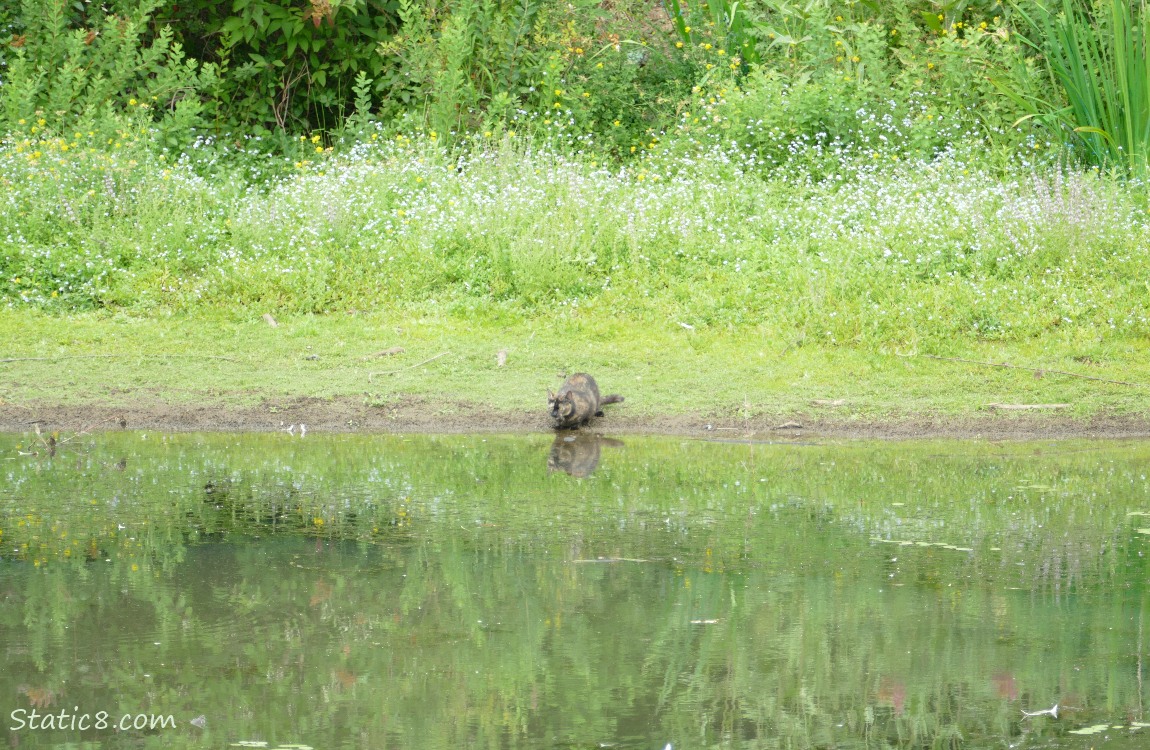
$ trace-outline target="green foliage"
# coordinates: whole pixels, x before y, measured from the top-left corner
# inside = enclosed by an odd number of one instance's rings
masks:
[[[1115,166],[1141,177],[1150,175],[1150,9],[1144,0],[1134,3],[1125,0],[1091,3],[1080,0],[1062,0],[1060,7],[1037,6],[1032,13],[1020,13],[1030,27],[1033,47],[1043,53],[1051,78],[1061,90],[1069,106],[1062,107],[1052,99],[1045,100],[1005,88],[1022,105],[1029,108],[1032,116],[1056,125],[1055,132],[1082,148],[1086,161],[1099,166]]]
[[[166,6],[159,17],[176,28],[192,53],[201,59],[218,61],[225,74],[213,92],[219,101],[217,128],[222,131],[251,130],[255,131],[333,129],[353,113],[355,104],[353,86],[357,75],[363,71],[371,80],[370,96],[375,103],[402,78],[402,71],[386,69],[385,62],[375,52],[376,45],[392,36],[397,22],[395,0],[312,0],[302,3],[285,0],[234,0],[228,4],[207,0],[189,0]]]
[[[542,5],[541,0],[449,0],[441,5],[413,0],[400,0],[401,32],[379,48],[383,58],[397,60],[409,83],[388,93],[392,109],[406,108],[413,112],[419,122],[435,132],[446,134],[479,128],[487,120],[492,127],[508,114],[513,104],[529,97],[543,54],[533,41]]]
[[[380,49],[410,75],[410,85],[392,92],[395,108],[408,107],[416,126],[434,132],[439,138],[468,131],[497,135],[502,132],[527,131],[552,142],[587,147],[589,135],[617,153],[624,153],[671,127],[693,83],[709,67],[702,51],[675,44],[659,26],[661,18],[648,19],[639,3],[608,7],[584,0],[574,4],[534,0],[462,0],[439,6],[421,4],[410,0],[401,4],[402,32]],[[714,63],[730,62],[710,52]]]
[[[713,33],[706,36],[712,36],[744,73],[749,66],[760,62],[752,23],[748,20],[746,8],[737,1],[732,3],[725,0],[707,0],[707,2],[691,3],[685,15],[681,0],[670,0],[669,11],[674,30],[684,46],[707,45],[709,41],[703,41],[701,31],[707,26]]]
[[[4,85],[0,89],[0,112],[7,129],[49,128],[57,132],[92,128],[109,135],[131,119],[157,122],[164,143],[174,146],[186,141],[190,129],[202,123],[206,111],[202,94],[217,81],[216,68],[186,58],[170,27],[162,26],[152,34],[148,27],[160,0],[120,3],[116,14],[106,13],[86,5],[74,6],[66,0],[23,0],[16,22],[19,28],[8,55]]]
[[[930,158],[963,141],[989,142],[1003,155],[1015,151],[1028,134],[1012,126],[1022,112],[993,85],[995,80],[1018,80],[1030,88],[1034,68],[1003,17],[964,16],[954,7],[946,13],[928,13],[904,1],[867,7],[812,0],[801,7],[780,1],[758,10],[765,41],[761,64],[735,85],[725,82],[701,87],[681,128],[695,137],[735,138],[760,151],[769,164],[784,164],[800,156],[812,170],[811,158],[824,160],[830,170],[841,151]]]
[[[176,164],[146,157],[144,146],[122,146],[114,155],[87,152],[88,141],[15,141],[0,150],[0,177],[8,182],[8,208],[0,220],[0,294],[10,307],[267,310],[315,314],[385,305],[392,310],[510,310],[530,317],[561,309],[634,319],[682,320],[700,328],[763,325],[786,336],[815,337],[830,344],[853,342],[875,349],[991,339],[1021,341],[1057,330],[1088,336],[1140,335],[1150,315],[1142,271],[1147,233],[1139,208],[1146,198],[1088,174],[1049,172],[1042,162],[989,168],[980,142],[959,153],[914,160],[876,136],[899,132],[879,123],[870,151],[852,154],[831,144],[807,144],[811,167],[798,158],[782,170],[765,170],[762,153],[725,142],[690,152],[656,147],[629,167],[604,169],[597,155],[575,156],[531,147],[521,136],[449,149],[430,139],[365,139],[346,156],[310,139],[299,146],[307,156],[279,168],[292,174],[259,187],[216,149],[199,148]],[[217,163],[219,172],[204,180],[194,159]],[[257,157],[243,152],[244,170]]]
[[[651,149],[676,130],[722,138],[734,134],[780,161],[794,139],[843,143],[862,149],[893,136],[874,128],[875,117],[909,123],[898,136],[905,155],[942,152],[957,137],[988,137],[1002,152],[1015,148],[1026,133],[1009,127],[1025,112],[989,82],[1036,101],[1050,93],[1035,83],[1033,63],[1013,40],[1011,21],[993,2],[844,2],[836,0],[718,0],[653,8],[637,0],[606,4],[591,0],[243,0],[222,3],[200,0],[165,5],[149,0],[113,17],[59,0],[24,0],[19,12],[0,11],[16,32],[4,50],[10,71],[0,96],[7,122],[33,122],[35,112],[63,112],[77,122],[102,109],[131,114],[133,123],[158,118],[171,146],[210,116],[216,133],[240,143],[251,133],[295,150],[293,134],[320,132],[326,147],[339,132],[355,137],[375,133],[378,122],[398,133],[422,129],[443,141],[521,133],[576,150],[592,149],[621,157]],[[696,121],[701,100],[727,102],[718,120]],[[183,58],[184,49],[194,58],[213,62],[204,67]],[[127,126],[122,118],[107,133]]]
[[[640,39],[608,38],[604,44],[588,54],[580,54],[582,47],[574,46],[574,53],[554,52],[541,72],[535,100],[535,111],[539,113],[534,122],[538,132],[553,143],[583,147],[589,142],[579,136],[591,136],[604,148],[617,155],[625,155],[649,148],[673,128],[680,111],[690,95],[691,83],[706,72],[705,55],[709,54],[717,63],[724,60],[702,50],[678,49],[668,44],[650,42]],[[572,42],[595,44],[594,38]]]

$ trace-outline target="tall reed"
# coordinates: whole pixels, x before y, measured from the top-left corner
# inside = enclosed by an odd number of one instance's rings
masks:
[[[1146,0],[1107,0],[1092,3],[1087,0],[1061,0],[1061,7],[1054,9],[1041,4],[1031,13],[1015,3],[1015,9],[1034,35],[1027,42],[1045,57],[1050,76],[1067,97],[1065,106],[1034,99],[1027,100],[1034,116],[1046,117],[1064,126],[1085,149],[1085,158],[1100,166],[1116,166],[1127,170],[1135,176],[1144,177],[1150,172],[1150,60],[1147,53],[1150,40],[1150,15]]]

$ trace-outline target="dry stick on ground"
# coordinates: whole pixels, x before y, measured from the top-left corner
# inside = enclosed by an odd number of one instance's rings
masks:
[[[0,359],[0,363],[5,363],[29,361],[54,361],[68,359],[103,358],[127,358],[131,357],[145,359],[191,358],[196,359],[214,359],[232,362],[238,361],[228,357],[213,355],[175,354],[107,354],[105,355],[64,355],[48,357],[29,357]]]
[[[447,355],[450,353],[446,351],[417,363],[401,368],[394,370],[370,373],[368,374],[369,382],[370,383],[373,377],[379,375],[397,374],[406,370],[416,368]]]
[[[940,360],[960,362],[995,367],[1023,370],[1043,374],[1055,374],[1101,382],[1143,388],[1150,388],[1150,384],[1136,383],[1102,378],[1064,371],[1038,368],[1033,368],[1003,363],[986,362],[954,357],[950,357],[922,354],[921,357]]]

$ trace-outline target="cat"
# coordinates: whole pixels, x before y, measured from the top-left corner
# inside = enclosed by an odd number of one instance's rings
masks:
[[[619,395],[611,395],[601,398],[594,378],[584,373],[575,373],[568,378],[556,394],[548,390],[548,400],[549,412],[556,429],[575,428],[587,424],[593,417],[602,416],[601,406],[608,404],[621,402],[625,399]]]

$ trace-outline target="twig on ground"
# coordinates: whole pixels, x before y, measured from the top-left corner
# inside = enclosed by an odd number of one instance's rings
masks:
[[[376,358],[387,357],[393,356],[404,353],[406,350],[400,346],[396,346],[359,358],[365,360]]]
[[[372,377],[379,375],[384,375],[395,374],[424,365],[449,354],[450,352],[446,351],[417,363],[399,369],[386,371],[369,373],[368,375],[369,383],[372,382]]]
[[[1108,379],[1064,371],[1020,366],[1007,363],[999,363],[980,361],[954,357],[946,357],[921,353],[921,357],[939,360],[960,362],[986,366],[1016,369],[1042,374],[1055,374],[1101,382],[1143,388],[1150,388],[1150,384],[1138,383]]]

